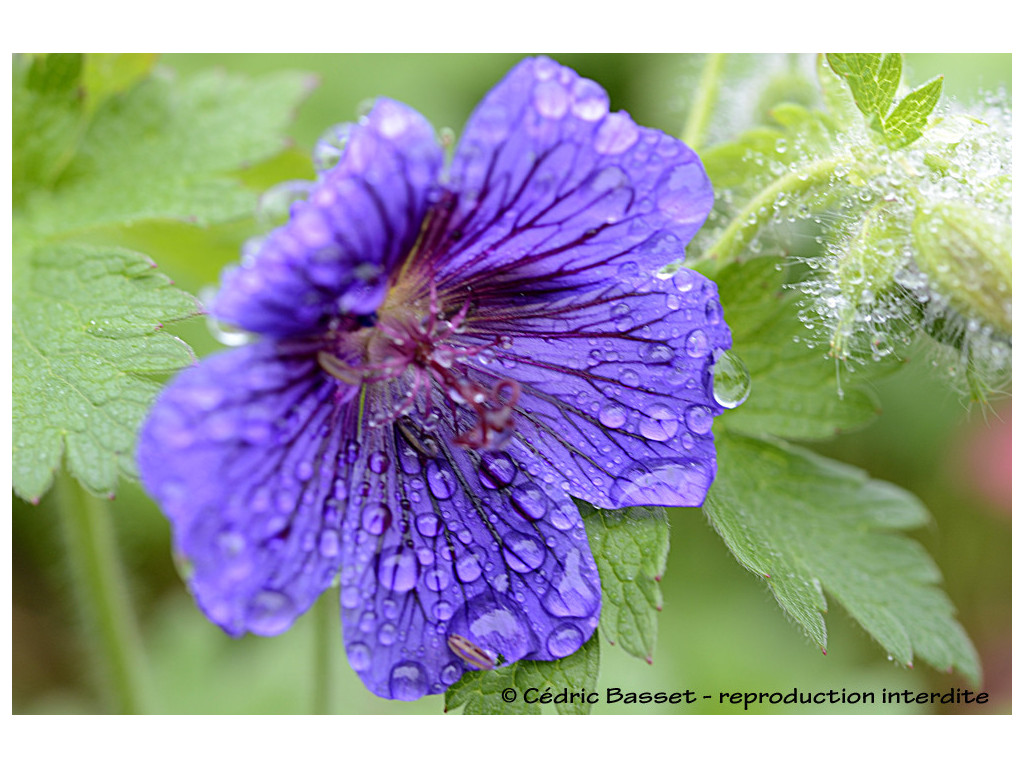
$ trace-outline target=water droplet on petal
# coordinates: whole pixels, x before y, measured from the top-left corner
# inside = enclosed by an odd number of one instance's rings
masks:
[[[627,411],[621,406],[613,403],[603,405],[600,409],[598,415],[598,419],[604,426],[613,429],[621,428],[625,423],[627,418]]]
[[[514,570],[520,573],[526,573],[536,569],[545,561],[545,550],[541,541],[531,536],[513,530],[503,537],[503,556],[507,564]]]
[[[382,451],[376,451],[370,455],[368,462],[368,466],[371,471],[378,474],[382,474],[387,471],[390,465],[390,460],[387,454]]]
[[[391,698],[399,700],[411,701],[426,695],[429,685],[426,671],[423,666],[416,662],[410,661],[404,661],[394,666],[391,672],[389,686]]]
[[[286,595],[280,592],[272,590],[264,590],[256,595],[249,604],[247,618],[248,627],[251,632],[261,635],[275,635],[290,627],[295,615],[295,608],[291,599]]]
[[[562,624],[549,634],[546,644],[548,652],[554,657],[563,658],[572,654],[581,647],[584,641],[582,631],[573,624]]]
[[[481,458],[480,473],[480,479],[483,486],[491,490],[505,488],[511,484],[517,473],[517,467],[506,452],[501,451],[496,453],[484,453]]]
[[[694,358],[701,358],[708,354],[710,348],[710,344],[707,335],[702,329],[698,328],[690,332],[686,339],[684,348],[687,355]]]
[[[540,487],[532,482],[513,488],[511,500],[513,508],[528,520],[540,520],[552,505],[550,499]]]
[[[613,502],[619,506],[661,505],[694,506],[701,504],[711,481],[711,477],[703,464],[684,457],[675,458],[654,459],[636,463],[626,469],[613,485],[610,494]]]
[[[437,536],[441,529],[442,521],[436,513],[430,512],[418,515],[415,522],[417,531],[423,536],[430,537]]]
[[[436,462],[431,462],[427,465],[426,472],[427,483],[433,496],[437,499],[442,500],[450,499],[454,494],[456,487],[456,480],[453,472],[448,468],[439,466]]]
[[[662,442],[669,440],[676,434],[679,424],[679,420],[671,409],[663,404],[653,404],[646,409],[645,414],[640,418],[639,429],[641,435],[647,439]]]
[[[695,282],[693,270],[685,268],[681,268],[672,275],[672,281],[677,290],[683,293],[690,291],[693,287]]]
[[[584,560],[580,550],[573,547],[568,552],[561,570],[552,581],[552,585],[541,598],[545,608],[551,615],[566,617],[590,617],[600,608],[600,596],[595,587],[597,580],[596,572],[584,575]]]
[[[447,686],[450,686],[459,680],[462,675],[462,669],[459,664],[454,662],[443,667],[440,673],[440,678],[442,683]]]
[[[368,646],[362,643],[356,642],[347,646],[347,654],[349,663],[353,670],[357,672],[362,672],[370,667],[372,659],[370,650]]]
[[[461,582],[468,583],[476,580],[482,573],[482,569],[480,561],[480,557],[476,552],[468,551],[457,560],[455,564],[455,570],[457,575]]]
[[[534,106],[541,115],[553,119],[561,118],[567,111],[569,104],[569,94],[557,80],[547,80],[536,85],[533,94]]]
[[[320,535],[319,544],[319,551],[322,556],[328,558],[333,558],[338,554],[339,548],[339,537],[337,532],[333,530],[326,530]]]
[[[695,434],[705,434],[710,431],[713,421],[713,415],[711,410],[704,406],[696,405],[688,407],[685,413],[685,419],[688,429]]]
[[[362,517],[362,524],[364,529],[369,533],[373,535],[380,535],[390,527],[392,520],[392,515],[389,507],[385,504],[373,502],[368,504],[363,508]]]
[[[439,592],[446,588],[450,581],[449,573],[446,568],[439,566],[427,570],[424,574],[423,580],[426,587],[432,591]]]
[[[712,370],[714,382],[713,387],[713,395],[716,402],[724,408],[735,408],[742,404],[750,394],[751,386],[751,377],[743,361],[736,355],[727,349],[719,357]]]
[[[377,580],[382,586],[395,592],[407,592],[413,588],[418,577],[419,567],[418,561],[413,550],[406,547],[384,549],[380,554],[377,571]]]

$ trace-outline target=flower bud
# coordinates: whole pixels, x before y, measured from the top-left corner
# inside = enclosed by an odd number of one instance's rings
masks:
[[[913,222],[913,232],[918,266],[929,277],[934,289],[948,299],[952,307],[962,314],[985,321],[998,331],[1010,335],[1012,331],[1011,307],[1012,297],[1010,238],[1008,223],[973,205],[949,201],[919,210]]]

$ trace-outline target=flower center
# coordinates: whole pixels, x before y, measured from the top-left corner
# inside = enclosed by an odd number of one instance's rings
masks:
[[[326,335],[324,348],[318,353],[318,362],[326,373],[350,385],[372,387],[379,407],[371,415],[371,427],[386,424],[417,411],[423,424],[434,424],[441,415],[440,405],[447,402],[450,412],[470,416],[470,424],[456,433],[455,444],[474,449],[497,450],[513,435],[513,410],[521,393],[518,382],[496,377],[479,364],[479,355],[501,343],[498,338],[482,343],[460,338],[468,330],[471,307],[469,300],[439,300],[434,282],[428,281],[429,295],[417,299],[395,285],[375,315],[339,323]]]

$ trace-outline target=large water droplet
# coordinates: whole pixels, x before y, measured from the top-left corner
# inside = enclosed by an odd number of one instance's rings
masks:
[[[504,488],[511,484],[517,472],[517,468],[507,453],[503,452],[493,453],[484,453],[481,458],[480,473],[480,479],[483,486],[489,489],[499,489]]]
[[[613,403],[602,405],[599,411],[598,416],[599,421],[606,427],[613,429],[621,428],[626,423],[627,414],[626,410],[621,406]]]
[[[463,670],[459,663],[454,662],[447,665],[441,670],[440,675],[441,682],[446,686],[450,686],[460,679]]]
[[[679,421],[672,409],[663,404],[654,404],[647,408],[639,423],[639,430],[642,436],[650,440],[663,442],[672,438],[678,430]]]
[[[541,541],[531,536],[515,531],[511,531],[503,536],[503,556],[507,564],[514,570],[521,573],[526,573],[536,569],[545,561],[545,551]]]
[[[437,566],[429,569],[425,572],[423,580],[426,587],[432,591],[439,592],[446,588],[451,580],[447,569],[442,566]]]
[[[414,587],[418,576],[419,564],[414,552],[410,549],[405,547],[385,549],[380,553],[377,572],[378,582],[384,587],[396,592],[407,592]]]
[[[326,530],[321,533],[319,541],[319,551],[322,556],[328,558],[333,558],[338,554],[339,548],[339,537],[337,532],[333,530]]]
[[[431,537],[437,536],[441,529],[441,519],[436,513],[431,512],[418,515],[415,522],[417,530],[422,536]]]
[[[583,645],[583,632],[573,624],[562,624],[549,635],[546,643],[548,651],[553,657],[563,658],[572,654]]]
[[[610,494],[613,502],[618,506],[653,505],[696,506],[702,503],[711,479],[706,469],[702,464],[683,457],[673,459],[651,459],[644,462],[638,462],[626,469],[613,485]]]
[[[532,482],[513,488],[511,501],[513,508],[528,520],[538,520],[542,518],[551,506],[551,501],[540,487]]]
[[[472,551],[468,551],[459,558],[455,564],[455,570],[458,577],[463,583],[468,583],[476,580],[482,574],[481,559],[477,553]]]
[[[593,141],[593,147],[598,153],[611,155],[623,153],[635,144],[639,137],[639,129],[625,113],[618,112],[606,115],[599,126]]]
[[[557,80],[548,80],[537,84],[534,89],[533,96],[534,106],[541,115],[553,119],[558,119],[566,113],[569,105],[569,94]]]
[[[375,502],[366,505],[363,510],[362,515],[362,524],[364,529],[369,533],[373,535],[380,535],[391,526],[392,519],[392,515],[388,506],[384,504]]]
[[[414,700],[426,695],[428,688],[428,681],[427,674],[423,666],[416,662],[406,661],[395,665],[392,669],[389,684],[391,698],[408,701]]]
[[[552,585],[541,599],[545,609],[553,616],[569,617],[589,617],[599,610],[600,600],[597,584],[597,574],[584,565],[584,558],[579,549],[573,548],[567,554],[563,567],[553,580]]]
[[[333,126],[326,131],[317,142],[312,152],[314,167],[318,173],[322,173],[335,166],[343,154],[353,128],[352,124],[346,123]]]
[[[449,468],[439,466],[436,462],[431,462],[427,465],[426,472],[427,482],[431,492],[436,499],[443,500],[450,499],[454,493],[456,488],[456,482],[454,474]]]
[[[290,626],[295,614],[295,608],[291,599],[285,594],[272,590],[264,590],[256,595],[249,603],[247,621],[249,630],[255,634],[262,635],[272,635],[280,633]]]
[[[724,408],[734,408],[742,404],[750,394],[751,386],[751,377],[743,361],[736,355],[727,349],[721,354],[712,370],[713,376],[713,395],[716,402]]]

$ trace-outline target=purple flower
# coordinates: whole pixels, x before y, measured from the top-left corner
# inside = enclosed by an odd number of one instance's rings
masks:
[[[201,609],[228,633],[272,635],[285,630],[337,579],[340,585],[344,639],[350,663],[374,694],[404,700],[442,692],[466,671],[524,659],[556,659],[573,653],[593,634],[601,610],[600,581],[573,496],[600,507],[701,505],[716,470],[711,423],[721,409],[712,398],[711,365],[731,341],[713,282],[690,270],[656,276],[663,264],[678,259],[712,207],[712,188],[695,153],[678,140],[610,111],[602,88],[547,58],[525,60],[489,93],[471,117],[448,169],[430,124],[408,106],[382,98],[359,123],[342,129],[343,148],[282,225],[226,277],[212,314],[263,336],[259,342],[205,360],[180,374],[161,395],[142,431],[138,455],[142,479],[173,523],[175,545],[191,565],[190,586]]]

